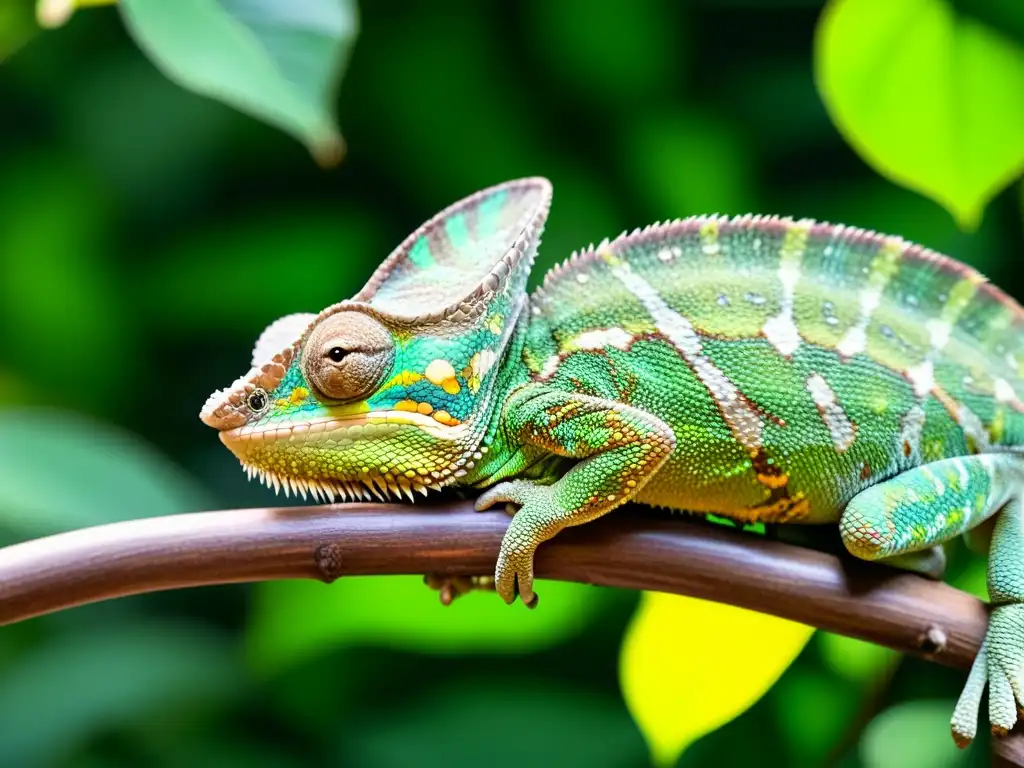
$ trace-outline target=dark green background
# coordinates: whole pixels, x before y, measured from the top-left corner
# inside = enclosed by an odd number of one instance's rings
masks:
[[[300,145],[276,131],[167,82],[134,46],[112,8],[79,12],[67,27],[40,36],[0,68],[0,533],[9,542],[110,520],[203,509],[273,504],[273,495],[246,477],[197,414],[207,395],[245,372],[252,343],[265,325],[288,311],[316,311],[355,292],[392,247],[436,210],[481,187],[523,175],[546,175],[556,193],[534,280],[574,249],[650,222],[702,212],[763,212],[815,217],[899,234],[974,264],[1018,298],[1024,297],[1021,189],[1018,183],[993,200],[977,233],[962,233],[939,205],[878,178],[841,139],[825,114],[812,79],[811,43],[819,2],[672,2],[668,0],[465,2],[362,2],[362,31],[337,103],[349,154],[335,171],[320,170]],[[647,750],[618,693],[617,653],[636,595],[605,591],[567,627],[549,617],[544,640],[468,649],[450,639],[424,641],[448,620],[431,595],[385,581],[382,588],[304,590],[302,607],[280,623],[263,601],[270,591],[243,586],[151,595],[83,608],[0,629],[0,764],[34,766],[240,766],[643,765]],[[902,661],[891,678],[827,649],[818,636],[767,696],[741,718],[696,744],[680,765],[881,765],[864,743],[903,745],[919,766],[952,765],[945,722],[964,675],[913,659]],[[371,629],[326,634],[280,669],[260,661],[260,642],[309,632],[328,613],[343,625],[349,609]],[[1024,40],[1024,23],[1008,3],[990,2],[968,7]],[[955,559],[954,578],[977,585],[977,563]],[[985,765],[985,739],[964,758]],[[735,664],[757,664],[757,637],[748,656]]]

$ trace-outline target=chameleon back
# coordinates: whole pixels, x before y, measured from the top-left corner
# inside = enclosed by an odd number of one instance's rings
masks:
[[[663,418],[674,430],[679,444],[671,459],[639,496],[639,501],[754,520],[830,522],[857,491],[929,461],[974,453],[1024,448],[1024,407],[1017,394],[1024,386],[1024,310],[970,267],[901,239],[849,227],[771,217],[691,218],[636,231],[582,252],[550,272],[532,298],[532,318],[524,357],[534,379],[634,404]]]

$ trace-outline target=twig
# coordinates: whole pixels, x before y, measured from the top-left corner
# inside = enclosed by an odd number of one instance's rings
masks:
[[[415,574],[479,575],[491,573],[508,518],[499,512],[475,513],[469,501],[430,506],[378,505],[365,504],[219,511],[143,519],[69,532],[0,549],[0,625],[83,604],[138,593],[205,585],[297,578],[332,580],[346,575]],[[983,637],[987,615],[983,602],[948,585],[892,569],[682,519],[669,520],[619,514],[562,533],[540,547],[536,560],[537,576],[614,587],[685,594],[764,612],[912,653],[951,667],[967,669]],[[1017,737],[996,741],[993,758],[1024,766]]]

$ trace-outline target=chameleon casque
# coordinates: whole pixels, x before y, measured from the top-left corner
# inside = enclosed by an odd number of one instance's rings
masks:
[[[765,523],[837,524],[852,555],[925,572],[945,541],[973,532],[974,545],[988,547],[991,614],[987,634],[951,720],[954,739],[963,746],[973,739],[986,683],[993,731],[1009,731],[1024,700],[1024,506],[1024,310],[970,267],[903,239],[845,226],[773,216],[695,216],[634,231],[573,254],[528,295],[525,287],[551,203],[552,185],[544,178],[527,178],[485,189],[443,210],[406,239],[382,264],[356,296],[315,314],[286,315],[268,327],[256,343],[250,372],[211,396],[200,414],[250,473],[273,487],[325,500],[397,496],[450,486],[485,490],[475,503],[481,510],[503,501],[513,513],[495,569],[494,587],[506,602],[534,603],[533,558],[536,547],[563,529],[599,518],[627,501]]]

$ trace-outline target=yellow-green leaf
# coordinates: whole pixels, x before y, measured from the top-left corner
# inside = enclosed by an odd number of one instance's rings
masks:
[[[355,0],[289,0],[285,2],[257,2],[246,0],[121,0],[120,6],[128,28],[136,42],[170,79],[197,93],[212,97],[292,134],[304,142],[323,166],[339,161],[345,145],[335,124],[333,100],[358,29]]]
[[[648,743],[654,762],[660,766],[672,765],[690,744],[738,716],[754,704],[776,681],[802,651],[815,628],[779,618],[718,603],[662,593],[645,592],[624,638],[620,658],[620,681],[626,703]]]
[[[819,21],[814,54],[817,85],[831,118],[850,145],[883,177],[934,199],[948,209],[963,229],[975,229],[989,200],[1024,171],[1024,49],[994,29],[955,12],[948,0],[830,0]]]

